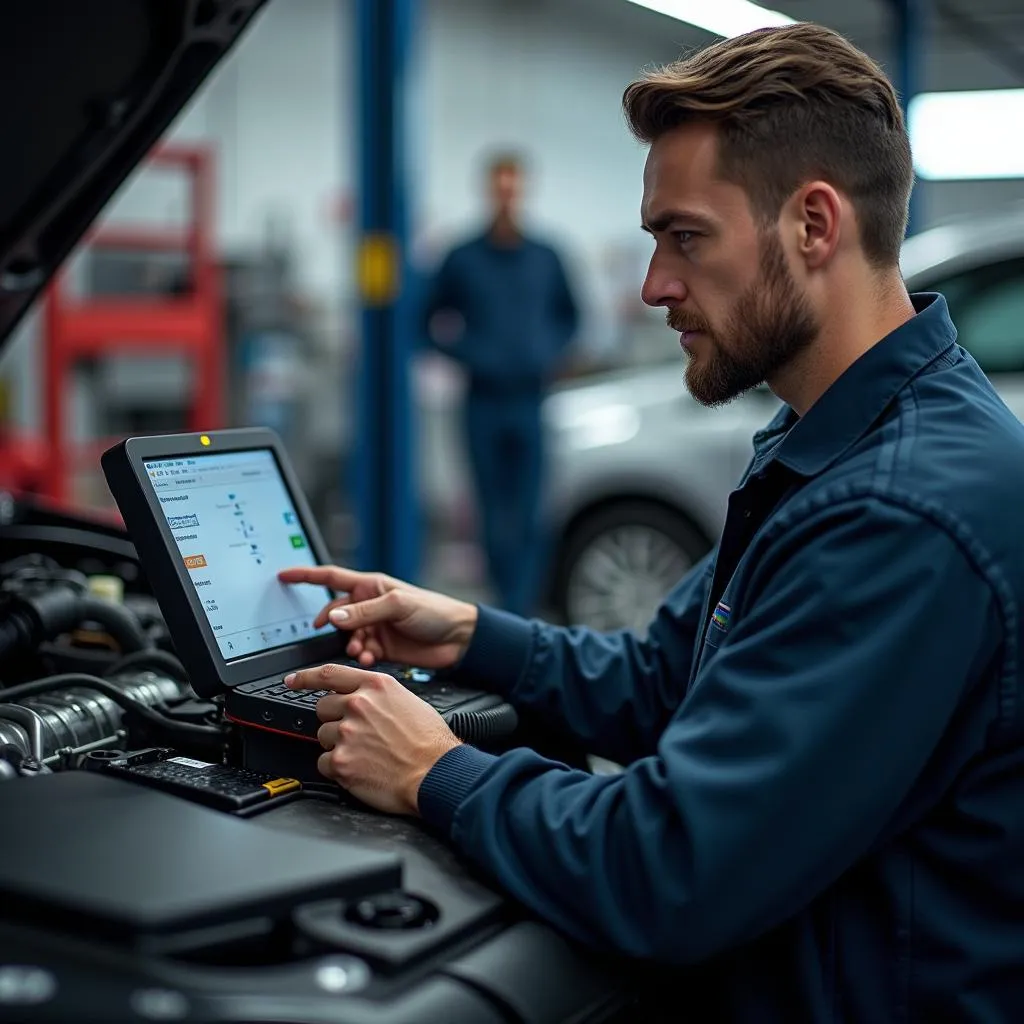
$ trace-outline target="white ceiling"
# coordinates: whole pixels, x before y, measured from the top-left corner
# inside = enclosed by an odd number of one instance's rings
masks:
[[[930,9],[920,41],[924,57],[919,84],[920,90],[1024,87],[1024,0],[918,0],[921,7]],[[799,20],[813,20],[837,29],[888,67],[895,67],[896,56],[894,4],[887,0],[764,0],[764,4]],[[649,37],[653,49],[652,60],[657,61],[667,44],[679,51],[708,44],[715,38],[704,31],[621,0],[558,0],[587,26]],[[963,21],[956,22],[943,14],[944,7],[967,18],[990,41],[978,42]],[[509,3],[543,5],[547,0],[503,0]]]

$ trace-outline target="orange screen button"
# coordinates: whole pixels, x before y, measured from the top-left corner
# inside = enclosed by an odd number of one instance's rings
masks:
[[[204,555],[196,555],[192,556],[186,556],[184,559],[184,563],[187,569],[191,570],[203,568],[207,567],[208,563]]]

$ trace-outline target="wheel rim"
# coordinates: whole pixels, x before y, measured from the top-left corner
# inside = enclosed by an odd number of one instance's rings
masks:
[[[662,600],[693,564],[692,558],[666,534],[652,527],[635,524],[613,529],[598,535],[583,551],[572,567],[567,581],[566,606],[570,623],[584,625],[603,631],[629,629],[639,633],[645,632]]]

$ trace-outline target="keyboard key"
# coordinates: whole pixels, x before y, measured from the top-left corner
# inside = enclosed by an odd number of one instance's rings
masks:
[[[267,680],[258,680],[256,681],[248,682],[235,687],[236,692],[243,693],[254,693],[263,689],[267,684]]]

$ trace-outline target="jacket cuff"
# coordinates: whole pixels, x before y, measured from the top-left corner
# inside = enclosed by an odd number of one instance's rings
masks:
[[[485,753],[473,747],[463,744],[450,750],[439,759],[424,778],[419,788],[417,800],[420,815],[425,822],[441,830],[445,836],[449,836],[458,807],[480,779],[498,759],[495,755]]]
[[[475,631],[466,653],[450,674],[453,681],[506,696],[510,695],[522,677],[528,665],[537,625],[516,615],[481,605],[478,609],[478,619]]]

